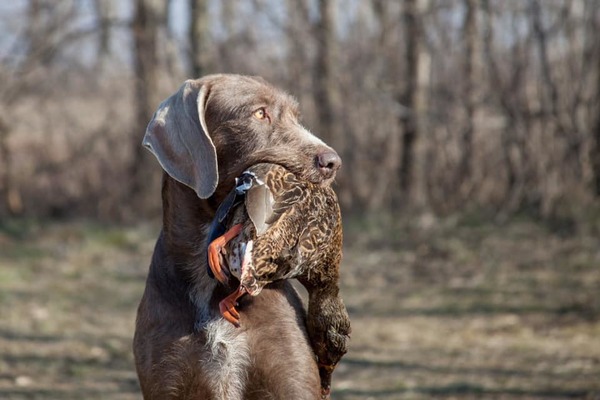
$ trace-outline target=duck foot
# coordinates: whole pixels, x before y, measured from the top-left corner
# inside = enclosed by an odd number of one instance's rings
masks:
[[[239,312],[237,311],[235,307],[238,306],[237,300],[247,292],[241,284],[235,291],[224,299],[219,303],[219,309],[222,316],[236,327],[240,326],[239,320],[240,318]]]
[[[223,284],[227,284],[228,280],[228,276],[224,273],[220,263],[220,254],[224,246],[241,232],[243,225],[241,224],[235,225],[224,234],[218,237],[209,244],[208,249],[208,264],[216,279]]]

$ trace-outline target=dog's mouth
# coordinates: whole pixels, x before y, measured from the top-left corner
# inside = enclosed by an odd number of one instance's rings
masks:
[[[307,160],[303,157],[292,157],[284,151],[275,155],[270,151],[257,152],[250,160],[245,163],[241,164],[239,168],[236,168],[239,174],[257,164],[266,163],[279,165],[295,175],[301,180],[306,181],[319,186],[330,186],[335,179],[339,165],[334,167],[323,167],[319,165],[319,160],[317,156],[311,161]]]

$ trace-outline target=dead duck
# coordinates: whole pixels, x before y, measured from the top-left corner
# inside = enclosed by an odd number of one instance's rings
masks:
[[[236,309],[237,299],[247,293],[255,297],[269,283],[279,280],[297,278],[307,290],[309,297],[307,320],[307,328],[312,347],[318,359],[323,397],[329,396],[331,375],[336,365],[347,350],[347,342],[350,332],[350,321],[345,307],[339,295],[339,269],[342,253],[342,231],[340,210],[335,193],[331,187],[318,185],[298,179],[295,175],[280,165],[263,163],[251,167],[239,178],[235,188],[220,206],[210,231],[208,252],[210,272],[223,284],[228,285],[231,278],[237,286],[234,292],[221,301],[219,305],[221,314],[234,325],[239,326],[239,313]]]

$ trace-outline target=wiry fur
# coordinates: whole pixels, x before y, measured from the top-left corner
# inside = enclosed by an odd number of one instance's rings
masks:
[[[204,361],[204,365],[209,366],[207,375],[208,379],[216,383],[215,386],[217,397],[225,399],[241,399],[244,394],[248,372],[247,371],[250,366],[250,352],[248,344],[247,335],[243,332],[239,333],[235,331],[236,328],[220,319],[211,321],[204,327],[207,337],[207,345],[209,358]]]

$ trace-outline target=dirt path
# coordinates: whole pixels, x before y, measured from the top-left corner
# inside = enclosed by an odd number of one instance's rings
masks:
[[[465,398],[539,399],[554,398],[600,399],[600,240],[589,234],[561,238],[532,223],[522,222],[506,227],[441,227],[429,230],[407,229],[364,235],[361,229],[349,228],[343,268],[343,295],[351,314],[353,330],[351,349],[334,376],[334,400],[374,399]],[[155,227],[115,228],[82,223],[46,225],[20,221],[0,226],[0,399],[140,399],[130,348],[136,306],[142,291],[148,263],[157,231]]]

